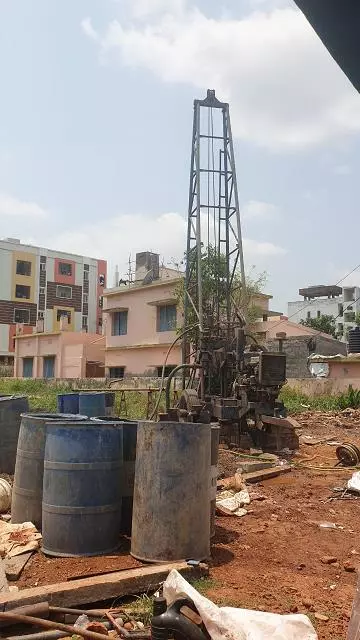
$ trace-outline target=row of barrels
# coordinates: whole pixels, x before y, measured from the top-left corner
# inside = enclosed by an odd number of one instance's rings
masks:
[[[23,395],[0,394],[0,473],[5,473],[10,475],[14,474],[17,447],[21,418],[21,414],[29,411],[29,407],[28,398]],[[59,394],[57,400],[58,412],[62,414],[80,414],[88,417],[99,416],[105,416],[110,417],[114,415],[115,411],[115,393],[110,391],[99,392],[85,391],[84,392]]]
[[[50,555],[63,556],[97,555],[113,551],[117,548],[121,534],[131,535],[131,553],[141,561],[168,561],[187,558],[201,559],[209,555],[211,534],[214,530],[214,524],[219,426],[170,422],[134,422],[106,416],[89,418],[81,415],[67,414],[32,414],[27,412],[22,415],[17,451],[12,506],[12,522],[33,521],[42,531],[44,552]]]
[[[12,523],[31,521],[43,532],[43,551],[50,555],[62,556],[95,555],[114,550],[118,544],[120,534],[130,534],[131,529],[133,485],[136,449],[137,422],[115,421],[106,417],[102,419],[89,419],[85,416],[68,414],[28,414],[22,415],[18,444],[12,498]]]

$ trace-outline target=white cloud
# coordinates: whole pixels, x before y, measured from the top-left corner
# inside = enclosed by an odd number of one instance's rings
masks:
[[[99,41],[99,36],[95,29],[93,28],[91,20],[88,16],[87,18],[84,18],[81,22],[81,27],[85,34],[90,38],[95,41]]]
[[[185,0],[129,0],[132,17],[140,19],[148,18],[150,16],[159,14],[164,12],[174,14],[178,14],[182,12],[185,6]]]
[[[279,215],[279,208],[273,204],[261,201],[251,200],[246,202],[242,209],[242,215],[244,219],[258,219],[265,220],[267,219],[272,220]]]
[[[184,10],[182,14],[169,14],[168,2],[153,0],[151,5],[165,6],[166,11],[150,24],[134,23],[127,28],[116,20],[109,24],[103,37],[97,34],[89,21],[85,24],[90,37],[99,36],[102,55],[115,51],[124,65],[147,68],[164,82],[193,84],[201,98],[206,88],[215,88],[220,99],[230,101],[234,135],[272,149],[301,148],[320,143],[335,137],[360,131],[360,98],[330,56],[300,11],[290,8],[256,11],[241,19],[215,19],[207,17],[197,8]],[[137,0],[146,7],[150,0]]]
[[[350,166],[346,164],[341,164],[343,165],[339,165],[335,166],[333,170],[336,175],[338,175],[342,176],[351,174],[352,171]]]
[[[244,237],[243,241],[245,261],[253,260],[263,262],[263,258],[270,257],[285,255],[288,251],[284,248],[269,242],[258,242]]]
[[[47,213],[46,210],[34,202],[21,200],[8,194],[0,193],[0,216],[9,217],[43,218],[47,217]]]
[[[160,254],[160,259],[169,264],[171,260],[180,261],[184,255],[186,244],[186,218],[177,213],[165,213],[155,216],[151,216],[144,214],[131,215],[123,214],[111,219],[61,232],[50,230],[45,227],[38,230],[35,244],[72,253],[94,257],[108,259],[109,283],[112,284],[115,265],[119,265],[120,274],[127,274],[129,254],[134,262],[136,252],[149,250]],[[271,272],[269,261],[286,253],[286,250],[270,242],[258,242],[251,239],[243,239],[245,261],[247,265],[255,264],[259,268],[265,268]]]

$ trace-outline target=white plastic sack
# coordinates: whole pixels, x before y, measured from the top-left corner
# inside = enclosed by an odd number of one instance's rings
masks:
[[[360,472],[354,472],[352,476],[348,481],[347,486],[349,490],[355,491],[360,493]]]
[[[197,592],[176,570],[171,570],[164,584],[164,595],[169,605],[174,600],[181,594],[186,594],[192,599],[198,610],[210,635],[213,640],[269,640],[317,640],[317,635],[310,621],[307,616],[300,614],[283,615],[228,607],[219,607]]]
[[[315,362],[317,363],[310,363],[309,368],[310,372],[313,377],[320,378],[327,378],[329,375],[329,365],[326,363]]]
[[[219,495],[216,500],[216,505],[224,508],[236,515],[240,517],[247,514],[247,510],[242,506],[250,504],[250,497],[247,489],[245,489],[236,493],[227,491]]]

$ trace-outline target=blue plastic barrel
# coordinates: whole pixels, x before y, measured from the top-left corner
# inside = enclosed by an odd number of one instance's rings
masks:
[[[42,509],[43,473],[45,444],[45,426],[47,422],[59,420],[86,421],[86,417],[65,414],[37,413],[24,413],[21,417],[21,423],[17,448],[14,481],[12,493],[12,500],[11,519],[13,523],[31,522],[41,529]]]
[[[131,546],[131,553],[135,558],[148,562],[167,562],[190,559],[202,560],[210,556],[210,511],[209,486],[211,459],[211,426],[199,423],[162,422],[138,422]]]
[[[132,525],[133,500],[136,453],[137,431],[138,422],[118,417],[109,418],[105,415],[91,419],[96,421],[110,422],[121,425],[123,433],[123,464],[121,478],[121,494],[122,498],[121,517],[121,533],[130,536]]]
[[[115,392],[113,391],[111,392],[105,392],[105,414],[107,417],[111,417],[115,415]]]
[[[109,553],[117,548],[119,539],[121,507],[122,429],[117,425],[88,421],[84,423],[74,422],[55,422],[47,424],[44,466],[42,528],[44,553],[56,556],[88,556]]]
[[[7,395],[0,395],[0,473],[13,474],[15,469],[16,455],[21,419],[21,414],[29,409],[28,400],[26,396]]]
[[[57,394],[57,408],[59,413],[66,414],[79,414],[79,393],[75,393]]]
[[[79,413],[86,416],[90,417],[94,417],[100,415],[106,415],[106,397],[105,392],[80,392],[79,397]]]

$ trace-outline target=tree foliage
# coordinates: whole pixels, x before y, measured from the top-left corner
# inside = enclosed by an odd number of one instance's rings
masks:
[[[204,327],[210,330],[219,324],[225,326],[226,320],[227,289],[226,272],[226,256],[222,254],[218,255],[214,247],[210,246],[202,253],[202,282]],[[248,324],[254,322],[257,318],[261,317],[263,312],[256,299],[256,295],[260,294],[266,282],[266,272],[256,276],[253,268],[251,273],[247,276],[245,289],[242,285],[240,269],[235,271],[230,290],[230,314],[231,322],[239,326],[240,317]],[[177,303],[180,309],[184,311],[185,279],[179,283],[176,292]],[[189,301],[188,310],[188,321],[190,325],[197,324],[198,320],[194,309]],[[196,293],[196,287],[191,294],[195,306],[197,306]],[[196,328],[191,338],[193,343],[197,332]],[[217,309],[220,309],[220,318],[217,317]]]
[[[333,316],[324,314],[317,318],[308,318],[305,320],[300,320],[300,324],[314,329],[330,335],[335,338],[336,336],[336,327],[335,320]]]

